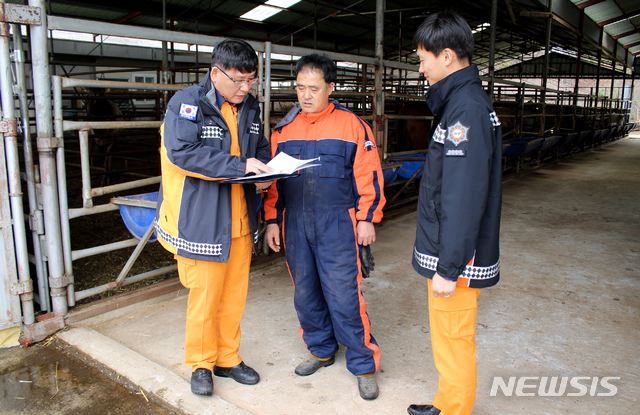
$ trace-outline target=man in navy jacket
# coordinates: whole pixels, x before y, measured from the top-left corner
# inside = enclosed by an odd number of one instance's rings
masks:
[[[494,286],[499,280],[499,233],[501,209],[501,164],[502,148],[500,123],[482,86],[476,66],[470,65],[474,47],[473,35],[469,26],[459,15],[451,12],[431,13],[415,33],[414,42],[421,61],[420,70],[430,84],[426,99],[434,116],[424,173],[421,179],[417,218],[417,232],[412,261],[414,269],[421,275],[429,278],[429,314],[434,361],[440,376],[438,391],[431,405],[411,405],[407,411],[413,415],[437,414],[456,415],[471,414],[475,400],[476,378],[475,322],[480,288]]]
[[[213,393],[212,371],[216,376],[229,377],[243,384],[257,384],[260,378],[257,372],[245,364],[239,355],[241,333],[240,323],[246,301],[251,257],[258,235],[256,186],[265,187],[270,184],[223,184],[221,179],[272,171],[265,163],[270,160],[269,142],[263,135],[258,101],[248,92],[256,79],[258,61],[255,51],[248,43],[238,39],[227,39],[216,46],[212,55],[211,68],[202,83],[179,90],[169,102],[161,132],[162,138],[161,155],[162,179],[156,216],[156,230],[159,242],[176,257],[181,284],[190,289],[187,310],[185,341],[185,364],[192,368],[191,389],[194,394],[209,395]]]

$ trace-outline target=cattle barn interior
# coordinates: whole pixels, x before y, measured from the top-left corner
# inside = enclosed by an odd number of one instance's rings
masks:
[[[211,52],[217,43],[229,37],[247,40],[259,54],[259,68],[252,92],[260,101],[266,137],[296,102],[294,67],[298,57],[315,52],[325,54],[338,64],[338,79],[332,97],[371,124],[383,167],[386,200],[384,225],[414,214],[433,116],[423,98],[429,86],[420,72],[412,37],[423,19],[434,11],[449,9],[464,16],[474,33],[474,62],[503,127],[503,173],[505,181],[516,180],[622,143],[639,127],[640,2],[629,0],[402,0],[238,0],[153,0],[140,2],[73,0],[3,1],[0,59],[4,142],[0,186],[4,254],[0,263],[4,283],[0,291],[5,320],[0,320],[0,330],[19,327],[23,345],[37,343],[74,323],[159,300],[181,289],[174,258],[158,244],[152,227],[160,179],[159,132],[168,101],[177,90],[201,81],[209,71]],[[263,237],[266,225],[261,223],[260,249],[252,255],[253,272],[282,264],[284,254],[271,252]]]

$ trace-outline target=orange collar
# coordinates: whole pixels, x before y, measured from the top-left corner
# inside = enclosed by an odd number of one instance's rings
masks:
[[[310,113],[306,113],[302,111],[303,117],[306,121],[312,124],[316,123],[316,122],[320,121],[333,111],[335,109],[335,105],[333,103],[329,103],[329,105],[323,111],[319,112]]]

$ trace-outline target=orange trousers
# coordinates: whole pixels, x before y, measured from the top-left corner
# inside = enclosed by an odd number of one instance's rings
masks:
[[[477,380],[475,332],[477,308],[477,298],[480,293],[480,289],[457,286],[453,296],[448,298],[433,296],[430,280],[429,282],[429,317],[433,352],[436,368],[439,373],[439,380],[438,391],[432,403],[444,415],[471,415],[475,401]]]
[[[185,364],[192,367],[192,372],[201,367],[212,370],[214,365],[222,367],[231,367],[243,362],[238,353],[241,336],[240,323],[246,302],[252,247],[251,234],[232,239],[229,261],[224,263],[196,260],[176,255],[179,277],[182,285],[190,289],[188,299],[185,340]]]

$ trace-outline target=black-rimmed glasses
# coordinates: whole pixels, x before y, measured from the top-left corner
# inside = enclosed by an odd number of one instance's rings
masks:
[[[257,77],[252,78],[247,80],[236,80],[227,74],[224,70],[219,67],[215,66],[215,67],[232,81],[236,87],[241,87],[247,84],[252,85],[257,79]]]

